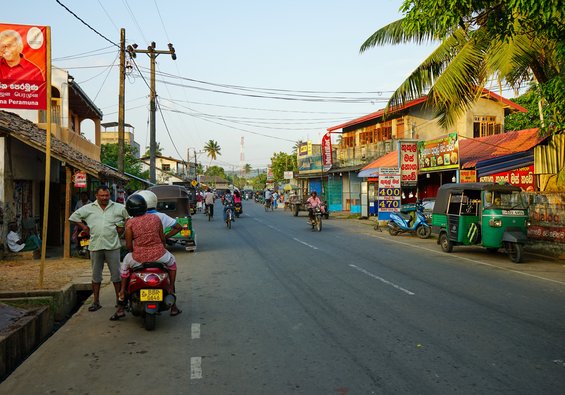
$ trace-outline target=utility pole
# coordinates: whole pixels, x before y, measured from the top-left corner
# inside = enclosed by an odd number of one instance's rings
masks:
[[[125,126],[125,28],[120,28],[120,61],[119,92],[118,121],[118,172],[123,175],[125,170],[124,160],[125,152],[124,142]]]
[[[139,50],[137,44],[128,45],[127,50],[131,54],[132,58],[136,58],[136,53],[147,53],[150,59],[150,171],[149,178],[152,183],[156,183],[156,174],[155,170],[156,166],[156,132],[155,123],[156,101],[155,78],[155,67],[156,59],[159,54],[170,54],[173,60],[176,60],[176,55],[174,47],[170,42],[168,45],[169,50],[157,50],[155,42],[152,42],[150,46],[148,46],[147,50]]]

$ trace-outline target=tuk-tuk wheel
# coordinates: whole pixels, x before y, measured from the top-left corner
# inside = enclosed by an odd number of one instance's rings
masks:
[[[439,243],[441,247],[444,252],[451,253],[453,249],[453,244],[448,238],[447,233],[444,232],[440,234],[439,239]]]
[[[524,248],[522,244],[516,243],[507,242],[505,249],[513,263],[520,263],[522,260],[523,250]]]

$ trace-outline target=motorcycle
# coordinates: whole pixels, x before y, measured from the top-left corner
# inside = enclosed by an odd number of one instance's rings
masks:
[[[389,232],[392,236],[407,232],[414,233],[420,238],[425,239],[430,237],[432,230],[423,213],[423,206],[417,202],[414,212],[413,210],[414,216],[411,215],[405,212],[395,212],[390,214],[390,219],[387,225]]]
[[[156,317],[161,311],[169,310],[176,302],[176,296],[168,291],[170,286],[170,281],[168,271],[162,263],[150,262],[143,264],[131,272],[127,288],[126,305],[125,310],[129,312],[133,315],[142,317],[145,329],[149,331],[155,329]]]
[[[324,219],[329,219],[329,209],[327,203],[328,202],[323,201],[322,204],[323,211],[323,215]]]
[[[313,220],[309,221],[312,227],[312,231],[317,230],[319,233],[322,229],[322,218],[324,214],[320,208],[321,207],[316,207],[312,209],[313,211]]]
[[[240,202],[236,202],[238,203],[235,203],[235,214],[236,218],[239,218],[241,213],[242,213],[242,204]]]
[[[76,237],[77,241],[77,252],[79,256],[80,257],[89,259],[90,257],[89,245],[90,243],[90,234],[86,231],[82,230],[80,231],[79,231]]]

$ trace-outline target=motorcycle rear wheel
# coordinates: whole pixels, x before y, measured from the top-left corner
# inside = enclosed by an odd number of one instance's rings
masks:
[[[150,331],[155,329],[156,321],[156,316],[153,314],[145,314],[144,319],[144,326],[147,331]]]
[[[396,236],[400,232],[397,225],[393,222],[389,222],[388,229],[390,235],[392,236]]]

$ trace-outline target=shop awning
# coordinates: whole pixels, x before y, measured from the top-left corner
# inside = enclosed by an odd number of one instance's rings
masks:
[[[379,169],[382,167],[398,167],[398,151],[396,150],[384,155],[380,157],[366,166],[358,173],[358,177],[361,178],[378,177]]]
[[[527,166],[534,165],[534,154],[533,149],[528,151],[507,155],[497,157],[477,162],[476,165],[477,178],[507,171],[515,170]]]
[[[52,136],[51,141],[51,156],[56,159],[62,162],[66,162],[71,166],[77,169],[87,172],[97,178],[112,178],[118,180],[128,181],[128,177],[123,176],[118,172],[106,167],[104,164],[89,157],[79,152],[60,140]],[[40,128],[32,122],[22,118],[16,114],[0,110],[0,134],[6,134],[37,150],[45,153],[46,147],[46,131]]]
[[[506,156],[528,151],[548,138],[539,136],[539,129],[537,128],[523,130],[504,133],[480,138],[468,139],[461,139],[459,142],[459,148],[461,169],[476,169],[478,162],[485,161],[498,157]]]

